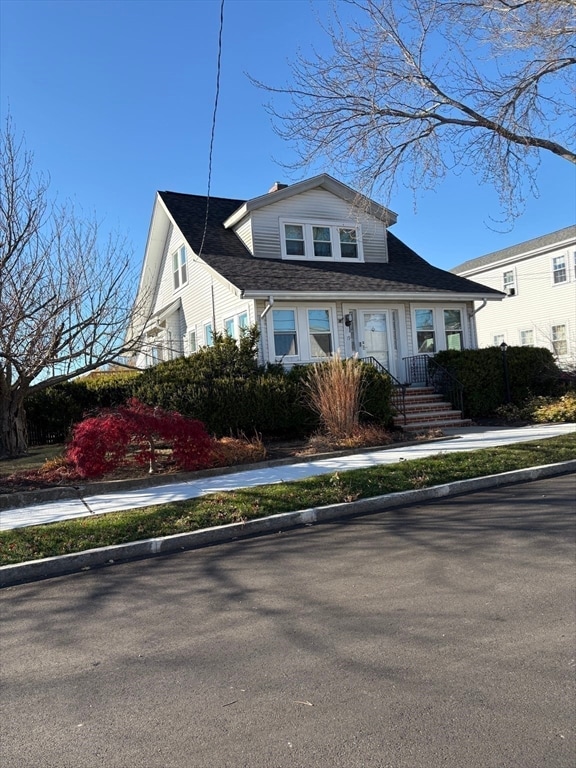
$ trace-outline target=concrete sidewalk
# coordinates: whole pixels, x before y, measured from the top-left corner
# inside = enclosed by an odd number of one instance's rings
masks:
[[[144,488],[128,491],[84,496],[76,499],[65,499],[36,505],[4,510],[0,514],[0,530],[5,530],[137,508],[142,508],[237,489],[299,480],[313,476],[394,463],[446,453],[470,451],[553,437],[576,431],[576,424],[548,424],[514,428],[491,428],[471,427],[443,431],[452,438],[441,442],[421,443],[395,448],[382,449],[278,466],[265,467],[228,474]]]

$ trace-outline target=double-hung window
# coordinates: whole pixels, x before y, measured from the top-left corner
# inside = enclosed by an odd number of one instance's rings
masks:
[[[568,348],[567,344],[566,325],[562,324],[563,325],[552,325],[552,342],[555,355],[559,356],[563,356],[567,354]]]
[[[512,296],[516,295],[517,291],[515,276],[514,270],[508,270],[503,273],[503,290],[508,296]]]
[[[296,312],[292,309],[285,309],[279,310],[277,309],[272,312],[273,317],[274,339],[274,352],[276,357],[296,357],[298,354],[298,348],[296,326]]]
[[[554,284],[558,284],[563,283],[567,281],[567,276],[566,257],[563,255],[552,258],[552,275]]]
[[[434,323],[434,313],[432,309],[415,309],[415,315],[417,346],[418,353],[436,353],[436,341]]]
[[[332,353],[332,335],[330,325],[330,314],[328,309],[313,309],[308,311],[308,327],[310,346],[310,354],[311,358],[324,358],[329,357]]]
[[[185,246],[183,246],[173,253],[172,258],[173,284],[175,291],[187,282],[187,259]]]
[[[197,346],[197,339],[196,330],[190,330],[188,338],[188,344],[189,354],[193,354],[193,353],[197,352],[198,347]]]
[[[446,349],[463,350],[463,333],[461,311],[460,309],[443,309],[446,345]]]
[[[212,323],[206,323],[204,326],[204,336],[205,346],[213,346],[214,342],[214,336]]]
[[[277,360],[285,360],[289,362],[326,360],[332,355],[335,348],[334,327],[334,307],[310,308],[303,306],[298,306],[282,309],[274,308],[271,313],[270,342]]]
[[[520,342],[521,346],[534,346],[534,335],[532,329],[520,330]]]
[[[335,260],[352,260],[359,261],[363,260],[359,227],[330,222],[325,223],[313,222],[309,223],[281,221],[282,256],[286,259]]]

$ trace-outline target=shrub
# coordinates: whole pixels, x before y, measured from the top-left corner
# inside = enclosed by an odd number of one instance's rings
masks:
[[[67,452],[67,457],[77,468],[83,477],[92,478],[102,476],[117,468],[126,457],[129,446],[135,447],[135,459],[140,463],[150,462],[151,471],[155,469],[157,443],[162,440],[170,445],[174,462],[180,468],[188,470],[199,469],[210,465],[212,442],[203,425],[198,421],[187,419],[180,414],[148,406],[132,398],[127,405],[84,420],[75,427],[72,441]]]
[[[362,367],[358,360],[354,358],[342,360],[338,353],[330,361],[313,365],[309,371],[305,386],[311,408],[319,415],[324,433],[335,439],[350,438],[358,426],[363,386]]]
[[[25,399],[28,431],[31,444],[62,442],[67,438],[72,426],[82,420],[85,416],[103,408],[112,408],[123,404],[132,396],[134,385],[140,375],[138,372],[127,371],[101,374],[91,377],[83,377],[35,392]]]
[[[502,352],[497,346],[475,350],[448,350],[437,353],[434,360],[446,368],[464,385],[464,407],[465,415],[472,418],[480,418],[493,415],[504,402],[507,395]],[[529,398],[535,396],[547,396],[553,394],[559,385],[561,373],[555,364],[552,353],[548,349],[532,347],[508,347],[506,355],[511,403],[519,407]]]
[[[546,402],[542,402],[537,404],[533,412],[533,419],[537,422],[576,422],[576,392],[572,391],[567,393],[559,398],[554,400],[551,399]]]

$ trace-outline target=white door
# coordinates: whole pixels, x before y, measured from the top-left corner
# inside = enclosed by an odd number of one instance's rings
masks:
[[[395,373],[391,370],[389,326],[388,311],[370,311],[362,310],[358,312],[359,318],[360,357],[373,357],[392,373]]]

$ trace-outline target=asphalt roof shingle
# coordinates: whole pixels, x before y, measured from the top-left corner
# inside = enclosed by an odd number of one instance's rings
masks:
[[[158,193],[193,251],[232,284],[243,291],[289,292],[355,292],[359,293],[408,292],[452,292],[460,295],[471,294],[500,295],[498,291],[432,266],[388,231],[388,263],[373,262],[355,263],[335,261],[318,262],[254,257],[233,231],[224,228],[223,222],[246,201],[224,198],[210,197],[204,243],[200,254],[206,216],[206,197],[165,191]]]

